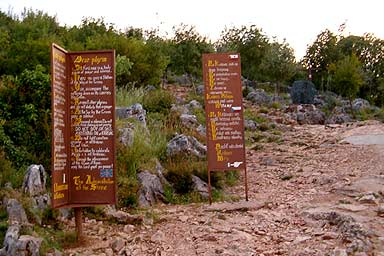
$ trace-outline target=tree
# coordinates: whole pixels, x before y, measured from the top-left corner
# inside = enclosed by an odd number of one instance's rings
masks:
[[[241,56],[241,61],[242,75],[251,80],[263,80],[263,74],[260,68],[260,66],[269,46],[269,41],[266,35],[263,34],[261,29],[257,28],[254,24],[248,27],[244,26],[240,28],[225,28],[221,33],[221,38],[217,44],[217,50],[220,52],[239,52]]]
[[[337,48],[337,44],[338,40],[337,36],[333,34],[330,30],[326,29],[326,30],[320,33],[313,44],[309,46],[304,57],[302,61],[303,66],[311,73],[314,84],[323,89],[324,82],[328,77],[328,68],[331,63],[334,63],[339,60],[339,52]]]
[[[284,40],[283,44],[276,41],[269,45],[260,65],[260,69],[266,81],[273,81],[276,85],[276,91],[278,94],[279,88],[279,84],[282,82],[286,82],[294,76],[296,72],[296,67],[295,58],[293,53],[293,49],[289,47],[289,46]]]
[[[170,48],[171,46],[170,64],[169,66],[170,70],[180,75],[185,74],[189,76],[191,84],[194,85],[194,81],[197,77],[201,77],[202,73],[202,54],[205,53],[213,52],[213,45],[209,42],[207,38],[199,34],[194,26],[190,26],[183,24],[179,26],[174,28],[174,36],[171,42]]]
[[[362,65],[356,56],[356,55],[352,54],[351,56],[347,56],[335,64],[330,65],[329,69],[333,77],[332,82],[333,80],[333,87],[337,93],[343,96],[348,98],[352,109],[352,101],[357,95],[359,91],[360,87],[364,83],[362,69]]]

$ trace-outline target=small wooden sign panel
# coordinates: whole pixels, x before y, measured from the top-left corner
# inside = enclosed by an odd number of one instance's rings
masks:
[[[213,54],[203,54],[203,74],[206,118],[207,136],[208,166],[208,175],[210,184],[210,171],[244,170],[246,175],[246,164],[244,138],[243,103],[242,98],[241,71],[240,55],[237,53],[217,53]],[[247,189],[247,179],[245,174],[246,194],[248,200]]]
[[[52,110],[52,204],[54,208],[65,207],[77,207],[116,203],[116,174],[115,170],[116,164],[115,149],[115,50],[76,52],[69,52],[52,43],[51,50]]]

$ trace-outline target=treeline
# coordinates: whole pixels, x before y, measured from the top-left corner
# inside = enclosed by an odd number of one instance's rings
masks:
[[[116,49],[116,78],[118,87],[139,87],[151,84],[157,86],[164,80],[176,75],[185,75],[192,85],[201,78],[201,54],[209,52],[239,52],[241,56],[242,74],[246,79],[256,82],[271,82],[277,84],[291,84],[294,80],[307,78],[308,70],[312,72],[313,80],[318,88],[332,90],[347,96],[362,96],[377,105],[384,105],[384,83],[383,40],[376,38],[372,35],[343,37],[338,35],[334,35],[329,31],[322,32],[314,43],[308,47],[307,54],[301,62],[296,62],[293,50],[286,41],[280,42],[267,36],[260,28],[253,26],[226,28],[217,42],[212,42],[197,32],[194,26],[182,25],[174,27],[172,38],[162,38],[156,30],[148,31],[138,28],[128,28],[120,31],[102,19],[86,18],[77,26],[68,27],[59,25],[57,19],[41,11],[26,10],[19,16],[0,11],[0,154],[0,161],[10,160],[16,168],[31,163],[42,163],[49,170],[50,154],[50,45],[54,42],[71,51],[110,49]],[[1,168],[6,165],[0,163]]]

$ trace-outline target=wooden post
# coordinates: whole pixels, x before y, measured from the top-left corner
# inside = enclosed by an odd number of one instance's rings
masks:
[[[244,170],[245,178],[244,176],[245,184],[245,193],[246,201],[248,201],[248,188],[247,175],[247,171],[245,167]]]
[[[209,202],[211,206],[212,203],[212,197],[211,182],[211,174],[209,169],[208,171],[208,186],[209,198]]]
[[[83,234],[82,221],[83,223],[82,216],[82,208],[80,207],[76,207],[75,209],[74,207],[75,221],[77,237],[77,240],[80,241],[83,239]]]

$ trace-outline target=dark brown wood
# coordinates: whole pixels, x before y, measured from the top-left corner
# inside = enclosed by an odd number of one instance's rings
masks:
[[[210,172],[216,171],[245,170],[245,197],[248,202],[248,191],[246,165],[244,131],[243,103],[242,98],[241,69],[240,55],[236,53],[216,53],[212,54],[203,54],[203,72],[204,90],[207,136],[208,172],[208,179],[210,179]]]
[[[208,185],[209,199],[209,203],[211,206],[212,202],[212,195],[211,180],[211,174],[209,169],[208,171]]]
[[[97,205],[116,204],[116,195],[117,187],[116,183],[115,128],[115,50],[69,52],[52,43],[51,50],[52,97],[52,196],[52,204],[54,208],[65,207],[81,207]]]
[[[74,207],[75,223],[76,227],[77,239],[78,241],[82,241],[84,237],[83,234],[83,229],[82,224],[83,220],[82,213],[82,208],[80,207],[76,207],[75,209]]]

